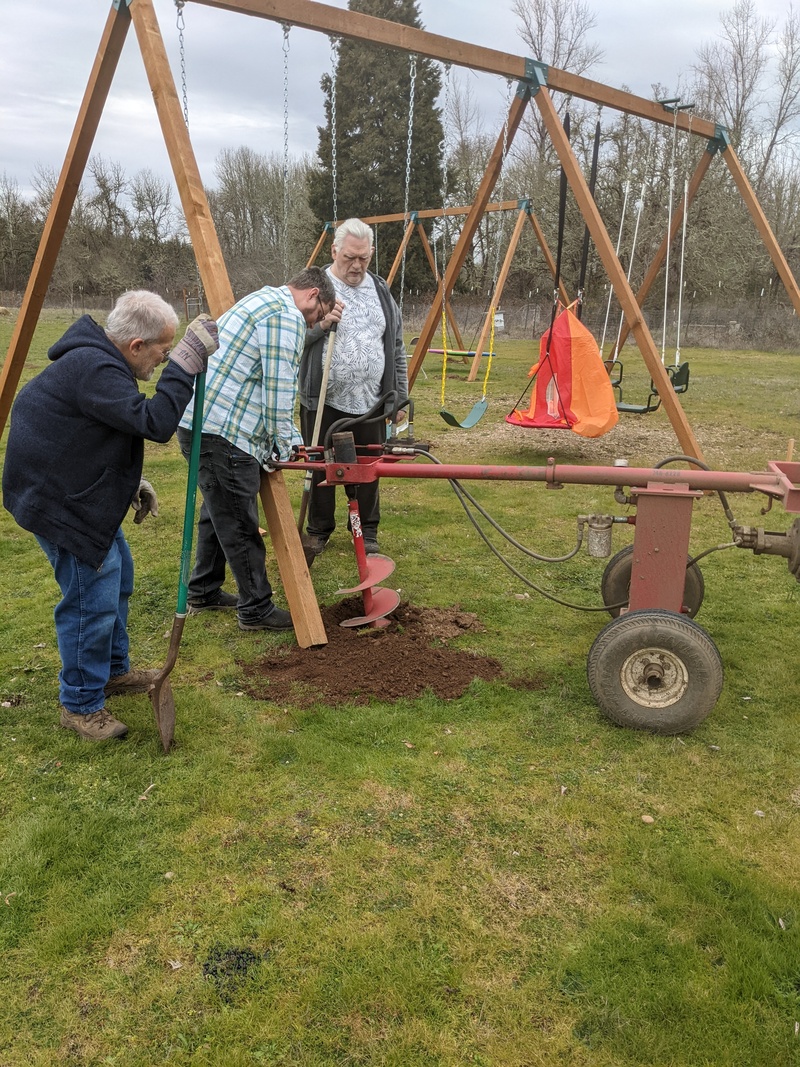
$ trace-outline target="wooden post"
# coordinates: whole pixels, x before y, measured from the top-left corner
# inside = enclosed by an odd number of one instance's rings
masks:
[[[130,10],[191,238],[212,315],[218,317],[235,302],[221,250],[156,18],[152,0],[133,0]],[[324,628],[305,559],[289,496],[283,477],[276,474],[262,477],[261,497],[298,643],[302,647],[326,643]]]
[[[632,330],[643,358],[684,453],[703,460],[702,452],[691,427],[673,389],[669,376],[661,361],[652,337],[648,329],[606,229],[546,87],[541,87],[535,96],[535,100],[598,252]]]
[[[301,648],[326,645],[327,638],[309,572],[302,549],[296,521],[291,506],[287,506],[288,494],[282,471],[269,472],[262,471],[261,477],[260,498],[287,601],[290,607],[297,642]],[[298,555],[295,546],[300,550]]]
[[[416,224],[413,218],[408,221],[391,269],[385,279],[389,288],[393,283],[400,266],[410,238]]]
[[[123,7],[109,13],[50,208],[0,377],[0,436],[4,430],[68,223],[130,23],[128,11]]]
[[[306,268],[313,265],[319,253],[325,244],[329,229],[328,223],[326,224],[318,241],[306,264]]]

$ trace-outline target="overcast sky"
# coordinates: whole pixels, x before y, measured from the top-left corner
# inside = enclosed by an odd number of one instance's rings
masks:
[[[0,170],[27,192],[37,164],[60,171],[111,4],[109,0],[0,0],[0,147]],[[214,161],[222,149],[246,145],[260,153],[283,152],[283,33],[278,23],[188,3],[184,10],[190,133],[204,182],[214,186]],[[719,14],[733,5],[712,0],[607,0],[603,3],[588,1],[597,14],[592,40],[605,51],[605,59],[591,73],[597,81],[650,97],[653,82],[674,90],[693,64],[698,44],[712,39],[719,27]],[[134,33],[131,28],[92,151],[120,163],[129,175],[145,167],[166,175],[171,171]],[[293,27],[290,34],[290,150],[293,155],[314,152],[323,115],[319,76],[330,68],[330,45],[326,35]],[[419,0],[425,29],[520,55],[527,54],[508,0]],[[470,79],[488,131],[501,129],[506,97],[505,79],[465,71],[458,76]],[[174,0],[155,0],[155,8],[180,93],[178,34]],[[760,15],[782,21],[789,7],[788,0],[756,0]],[[346,0],[331,0],[332,6],[346,7]]]

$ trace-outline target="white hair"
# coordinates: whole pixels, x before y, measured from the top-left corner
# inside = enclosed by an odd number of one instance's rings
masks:
[[[349,218],[343,222],[336,228],[333,239],[333,247],[338,251],[346,237],[350,236],[358,240],[368,240],[371,250],[373,247],[374,240],[372,228],[358,218]]]
[[[139,338],[148,343],[158,341],[166,329],[177,330],[179,318],[174,308],[157,294],[147,290],[136,290],[123,293],[117,300],[107,319],[106,330],[109,337],[123,346],[135,339]]]

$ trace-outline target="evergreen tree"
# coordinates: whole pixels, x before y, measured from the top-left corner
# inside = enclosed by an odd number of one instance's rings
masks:
[[[319,127],[318,166],[310,177],[310,204],[321,225],[333,218],[332,101],[335,87],[336,213],[339,219],[403,212],[406,201],[406,173],[411,81],[411,62],[408,53],[360,41],[340,40],[335,72],[320,79],[325,98],[326,126]],[[436,63],[420,56],[416,58],[408,211],[437,207],[441,199],[441,162],[443,135],[440,111],[436,104],[442,81]],[[421,24],[417,0],[350,0],[350,10],[420,28]],[[412,238],[406,254],[405,289],[434,290],[434,280],[418,238]],[[380,225],[378,232],[381,272],[386,274],[403,236],[403,223]],[[394,286],[395,296],[399,293],[400,275],[399,271]]]

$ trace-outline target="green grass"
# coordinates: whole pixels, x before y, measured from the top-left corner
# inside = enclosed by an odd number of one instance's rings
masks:
[[[460,1067],[782,1065],[800,1064],[800,773],[798,769],[797,586],[783,560],[730,550],[701,562],[707,593],[698,621],[715,639],[726,667],[725,687],[714,713],[689,737],[657,737],[614,727],[594,707],[585,678],[586,653],[608,616],[553,605],[507,573],[485,549],[445,482],[387,481],[382,485],[382,548],[398,562],[390,583],[417,606],[461,605],[477,613],[487,630],[459,638],[458,645],[500,658],[510,675],[536,671],[545,686],[531,693],[499,683],[473,685],[463,699],[296,709],[245,697],[237,664],[279,647],[288,637],[241,634],[228,617],[189,619],[173,680],[178,712],[176,748],[162,755],[147,698],[128,698],[115,705],[131,730],[125,743],[92,747],[57,727],[57,654],[52,618],[57,591],[34,539],[0,513],[0,951],[0,1065],[363,1065]],[[679,449],[664,414],[629,419],[600,441],[512,429],[501,420],[523,389],[533,353],[523,342],[504,342],[492,371],[489,413],[473,432],[448,429],[439,418],[439,361],[417,382],[415,430],[443,461],[542,464],[550,454],[565,462],[652,464]],[[692,350],[692,383],[683,404],[712,466],[758,470],[800,436],[800,379],[793,355]],[[160,518],[126,528],[138,568],[131,624],[137,663],[163,664],[177,589],[186,465],[174,443],[147,447],[146,472],[160,494]],[[626,511],[606,488],[482,482],[469,487],[517,540],[554,555],[572,547],[577,513]],[[604,562],[581,555],[563,565],[513,560],[536,584],[569,601],[596,607]],[[312,573],[321,601],[354,579],[354,561],[339,533]],[[692,552],[729,540],[719,501],[706,497],[694,509]],[[777,504],[765,518],[762,496],[730,495],[738,521],[783,531],[792,521]],[[37,371],[68,320],[47,312],[37,331],[24,377]],[[634,350],[625,350],[626,397],[646,394],[647,377]],[[466,413],[481,388],[451,379],[446,406]],[[632,539],[631,529],[615,527],[615,551]],[[12,324],[0,319],[0,348],[5,349]]]

